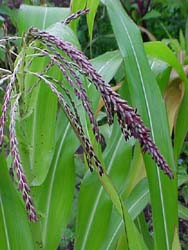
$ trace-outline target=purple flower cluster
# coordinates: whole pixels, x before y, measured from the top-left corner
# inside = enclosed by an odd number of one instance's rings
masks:
[[[15,101],[11,110],[10,117],[10,125],[9,129],[10,135],[9,134],[10,140],[10,149],[13,160],[13,168],[15,171],[17,176],[18,182],[18,190],[22,192],[22,196],[26,206],[27,212],[28,210],[29,219],[32,221],[37,221],[36,211],[33,205],[32,199],[30,195],[29,196],[30,189],[28,184],[26,178],[25,174],[24,174],[22,166],[19,152],[18,148],[18,144],[16,136],[16,121],[15,123],[16,117],[16,112],[17,112],[19,96],[18,96]]]
[[[49,50],[43,49],[44,50],[34,47],[35,50],[40,52],[41,55],[47,56],[51,59],[49,66],[51,66],[56,65],[60,70],[67,81],[73,89],[74,92],[80,101],[81,99],[84,108],[89,117],[90,122],[92,126],[93,132],[97,141],[102,144],[103,142],[103,138],[101,134],[100,133],[98,125],[91,107],[90,102],[86,93],[86,91],[79,77],[74,68],[75,65],[70,64],[70,63],[49,44],[48,45],[48,46],[53,54],[48,51]],[[54,78],[53,82],[57,81]],[[47,72],[47,66],[45,71]],[[61,86],[62,88],[62,84],[58,84]]]
[[[66,18],[63,22],[63,24],[66,24],[67,25],[72,21],[79,18],[81,15],[85,15],[89,13],[89,9],[87,8],[83,10],[79,10],[78,12],[72,14]]]
[[[4,137],[4,130],[7,116],[7,112],[10,101],[12,91],[14,83],[15,82],[17,73],[19,69],[20,65],[22,62],[22,60],[20,59],[17,64],[10,78],[10,81],[6,88],[6,89],[3,102],[2,109],[2,114],[0,118],[0,146],[2,145]]]
[[[22,196],[26,206],[27,212],[28,210],[29,219],[32,221],[37,221],[36,211],[33,205],[32,199],[30,195],[29,196],[30,189],[27,182],[25,174],[24,174],[22,166],[19,152],[18,148],[18,144],[16,136],[16,127],[15,129],[16,124],[15,121],[17,108],[18,106],[18,97],[11,108],[10,117],[10,125],[9,129],[10,133],[9,138],[10,136],[10,149],[13,160],[13,169],[15,170],[18,181],[18,190],[22,192]],[[0,145],[2,145],[4,138],[4,133],[5,125],[7,117],[7,113],[9,106],[11,98],[11,95],[18,71],[22,63],[22,59],[19,59],[10,78],[10,82],[7,86],[6,91],[4,97],[2,108],[2,114],[0,118]]]
[[[41,74],[29,72],[44,81],[50,88],[55,95],[57,96],[58,100],[62,107],[74,130],[80,141],[82,145],[86,155],[86,159],[88,163],[89,167],[91,171],[93,170],[93,166],[96,167],[97,167],[99,174],[102,175],[104,171],[103,170],[102,165],[100,161],[96,155],[92,146],[89,140],[85,134],[82,127],[81,123],[77,114],[77,112],[73,112],[70,107],[68,103],[65,100],[62,94],[57,89],[54,83],[43,76]],[[64,90],[66,91],[66,95],[69,95],[69,98],[71,98],[69,94],[68,90]]]
[[[76,64],[80,71],[93,83],[94,83],[97,89],[101,94],[104,101],[105,106],[109,125],[113,123],[113,114],[116,114],[123,134],[126,140],[131,136],[138,139],[144,153],[147,151],[152,157],[159,167],[171,178],[173,178],[173,174],[168,165],[159,151],[157,147],[150,137],[150,130],[146,128],[143,122],[140,117],[133,108],[129,106],[125,100],[121,99],[119,95],[111,89],[110,85],[104,82],[100,75],[98,74],[84,54],[68,42],[60,40],[60,39],[44,31],[41,31],[35,28],[30,28],[29,33],[34,39],[38,39],[44,43],[47,47],[50,53],[54,53],[54,50],[59,50],[63,51],[74,64]],[[59,65],[64,65],[64,60],[61,55],[56,53],[54,56]],[[74,77],[70,64],[65,64],[70,73]],[[80,91],[84,97],[85,93],[81,87]],[[80,81],[78,85],[80,86]]]
[[[98,142],[102,143],[102,138],[85,88],[82,82],[82,76],[84,76],[92,83],[93,83],[103,98],[109,125],[113,124],[114,114],[116,115],[126,141],[132,136],[138,140],[141,146],[143,153],[148,152],[157,164],[170,178],[174,177],[168,165],[150,136],[150,130],[146,128],[142,120],[135,110],[127,104],[125,100],[121,99],[119,95],[111,89],[111,86],[105,82],[93,67],[85,55],[69,43],[58,38],[44,31],[41,31],[36,28],[30,28],[26,36],[25,41],[29,44],[31,40],[38,39],[45,49],[37,47],[33,48],[38,51],[44,56],[49,56],[50,62],[40,74],[35,72],[29,72],[45,83],[57,97],[70,123],[81,143],[84,150],[89,167],[92,171],[95,166],[101,176],[104,171],[101,163],[94,151],[93,147],[85,133],[74,102],[68,89],[64,86],[62,82],[45,74],[52,67],[56,65],[73,90],[78,99],[80,99],[85,110],[88,115],[95,137]],[[37,216],[30,193],[30,189],[26,177],[24,173],[18,148],[18,143],[16,135],[16,115],[19,103],[20,94],[18,94],[14,102],[11,106],[10,113],[10,124],[9,128],[10,146],[10,150],[13,161],[12,165],[17,177],[18,183],[18,189],[22,195],[30,221],[38,221]],[[17,61],[16,65],[12,74],[8,76],[9,82],[4,97],[2,108],[2,114],[0,118],[0,147],[4,139],[4,133],[7,115],[13,90],[17,77],[18,72],[23,63],[24,58],[20,57]],[[88,13],[88,9],[70,15],[63,23],[68,24],[73,20],[84,14]],[[62,89],[69,101],[68,103],[63,95],[56,86]]]

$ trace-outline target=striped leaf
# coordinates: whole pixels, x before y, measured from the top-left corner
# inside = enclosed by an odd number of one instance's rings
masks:
[[[26,213],[23,202],[21,200],[17,190],[16,190],[12,181],[10,177],[8,169],[3,153],[1,153],[0,158],[1,165],[0,172],[0,245],[2,250],[22,250],[26,249],[31,250],[35,250],[34,245],[31,228]]]
[[[126,14],[118,0],[114,1],[111,0],[105,1],[115,35],[122,55],[125,63],[125,67],[132,104],[137,108],[140,115],[147,125],[151,130],[151,135],[153,139],[166,159],[170,166],[174,169],[174,162],[166,113],[161,94],[154,77],[150,69],[144,50],[139,30]],[[177,200],[176,181],[169,180],[168,177],[161,173],[149,156],[145,155],[144,160],[148,176],[154,224],[154,233],[156,249],[166,250],[170,250],[171,248],[174,232],[174,225],[177,225]],[[172,209],[169,211],[169,206]]]
[[[174,136],[174,151],[175,159],[177,160],[179,155],[186,135],[188,130],[188,117],[184,114],[188,113],[188,81],[186,75],[182,66],[174,54],[164,43],[160,42],[151,42],[149,43],[145,43],[145,49],[147,54],[151,56],[159,59],[164,61],[174,68],[179,75],[180,79],[184,82],[184,95],[182,100],[181,103],[177,117]]]

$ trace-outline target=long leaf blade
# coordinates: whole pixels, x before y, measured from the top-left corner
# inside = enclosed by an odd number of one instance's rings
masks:
[[[92,41],[92,37],[94,22],[95,17],[98,6],[100,1],[98,0],[90,0],[88,1],[87,2],[87,8],[91,9],[90,10],[89,14],[87,16],[87,21],[89,32],[90,42]]]
[[[176,57],[173,53],[164,43],[160,42],[148,42],[150,43],[145,43],[145,49],[147,54],[156,58],[158,58],[164,61],[174,68],[184,83],[185,86],[183,99],[180,106],[175,128],[174,143],[174,151],[175,159],[177,160],[181,150],[186,134],[188,130],[188,116],[184,115],[188,113],[188,80],[182,66],[179,62]]]
[[[125,65],[132,102],[138,109],[143,119],[150,128],[152,136],[161,151],[171,166],[174,167],[174,164],[167,120],[165,113],[165,109],[162,101],[160,93],[154,78],[151,72],[144,52],[140,35],[135,25],[126,14],[118,0],[115,5],[113,0],[105,1],[111,21],[114,32],[122,55],[125,59]],[[175,181],[169,181],[167,177],[163,176],[156,167],[154,163],[150,160],[148,156],[144,156],[149,182],[149,186],[151,195],[151,199],[153,211],[155,244],[157,249],[168,249],[170,250],[174,233],[174,225],[177,224],[177,218],[176,185]],[[169,212],[168,207],[174,208]],[[157,185],[153,186],[156,181]]]
[[[0,159],[1,164],[0,173],[0,246],[2,250],[22,250],[26,249],[30,250],[34,250],[34,243],[32,238],[32,234],[29,221],[27,217],[26,212],[19,196],[18,195],[9,175],[8,170],[5,159],[1,152]]]
[[[136,218],[142,211],[149,201],[150,200],[149,193],[148,183],[146,179],[143,179],[138,183],[132,191],[129,196],[126,200],[125,203],[128,209],[129,214],[130,214],[132,219],[135,220]],[[115,210],[113,210],[109,224],[108,229],[108,231],[102,245],[101,249],[112,250],[115,248],[119,236],[123,230],[123,224],[124,226],[123,220],[117,213]]]
[[[81,191],[79,197],[79,203],[77,221],[75,249],[81,250],[88,249],[92,250],[99,249],[104,240],[105,235],[108,227],[109,218],[111,214],[112,208],[112,203],[108,196],[105,193],[97,177],[93,173],[92,175],[86,176],[83,182],[81,187]],[[118,183],[124,183],[124,177],[126,174],[126,166],[128,172],[131,149],[131,144],[126,145],[117,124],[116,124],[113,130],[113,133],[111,139],[112,143],[107,143],[108,147],[105,151],[105,157],[109,172],[111,176],[114,176],[113,180],[116,187],[118,187],[122,186]],[[120,65],[122,60],[118,52],[110,52],[112,53],[107,53],[101,56],[97,59],[93,60],[93,64],[100,74],[104,76],[107,81],[111,80]],[[89,94],[93,101],[93,97],[96,98],[95,90],[90,84],[89,90]],[[91,240],[95,236],[95,243]],[[120,163],[123,161],[124,162],[124,166]],[[95,234],[100,230],[100,234]],[[103,230],[101,230],[101,225],[103,226]],[[97,100],[95,98],[94,105]],[[87,203],[87,206],[84,205]]]
[[[57,129],[62,131],[59,138],[57,142],[55,151],[51,166],[47,177],[43,185],[38,188],[36,192],[40,194],[38,197],[38,207],[43,215],[41,227],[42,237],[42,242],[43,248],[47,250],[56,249],[61,238],[63,230],[68,222],[72,205],[74,190],[74,153],[77,144],[77,140],[72,130],[70,125],[66,119],[64,113],[60,117],[61,120],[58,125]]]

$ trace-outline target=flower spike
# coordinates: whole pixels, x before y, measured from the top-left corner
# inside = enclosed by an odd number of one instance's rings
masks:
[[[85,15],[89,13],[89,9],[87,7],[86,9],[77,11],[77,12],[72,14],[65,19],[62,23],[67,25],[74,20],[79,18],[80,16]]]
[[[104,101],[105,106],[107,114],[109,126],[113,121],[113,112],[117,115],[120,126],[122,130],[124,136],[126,140],[131,136],[138,139],[144,153],[147,151],[160,168],[171,178],[174,178],[173,174],[168,165],[163,157],[160,153],[157,147],[150,137],[150,129],[146,128],[143,122],[140,117],[134,109],[128,105],[126,101],[120,98],[119,94],[118,94],[112,90],[109,84],[105,83],[101,76],[95,70],[85,55],[80,51],[71,45],[69,42],[63,41],[56,37],[44,31],[41,31],[36,28],[30,28],[29,33],[34,39],[38,39],[47,45],[49,49],[54,46],[64,52],[76,65],[80,67],[80,71],[84,73],[91,82],[95,85],[97,89],[101,94]]]
[[[22,63],[22,59],[19,59],[19,61],[17,63],[16,67],[15,67],[13,72],[11,76],[10,77],[10,81],[6,88],[6,90],[3,101],[2,109],[2,113],[0,119],[0,147],[3,143],[4,137],[4,129],[7,117],[7,112],[10,101],[12,91],[13,87],[14,84],[16,80],[16,76],[20,67],[21,63]]]
[[[96,155],[94,150],[89,140],[85,134],[84,132],[81,124],[75,113],[73,113],[69,105],[65,100],[62,94],[57,89],[54,83],[49,80],[43,76],[37,73],[31,72],[29,72],[29,73],[34,75],[44,81],[46,85],[48,85],[54,94],[57,96],[58,100],[62,107],[74,130],[76,133],[84,149],[86,155],[86,159],[91,170],[92,168],[93,170],[93,164],[97,168],[100,175],[101,175],[101,177],[104,172],[102,165],[100,161]]]
[[[26,209],[28,212],[29,219],[32,221],[36,221],[38,220],[31,196],[29,194],[30,190],[25,174],[24,174],[20,156],[18,148],[18,144],[16,136],[16,114],[18,106],[18,102],[20,95],[18,95],[15,101],[11,110],[10,117],[10,125],[9,129],[10,133],[10,149],[13,160],[13,169],[15,170],[18,181],[18,190],[22,192],[22,196],[25,203]]]

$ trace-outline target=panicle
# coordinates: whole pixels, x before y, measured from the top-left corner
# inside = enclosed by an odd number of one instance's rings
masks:
[[[41,31],[35,28],[30,28],[29,33],[36,39],[38,39],[45,43],[49,48],[53,46],[52,45],[64,52],[76,65],[80,67],[80,71],[86,75],[90,81],[94,83],[97,89],[101,94],[104,101],[105,106],[109,125],[113,123],[113,114],[116,113],[123,134],[126,140],[131,136],[137,139],[141,145],[144,153],[147,151],[152,157],[159,167],[171,178],[173,178],[173,174],[170,169],[168,165],[159,151],[157,147],[150,137],[150,131],[144,124],[140,117],[134,109],[128,105],[126,101],[121,99],[119,95],[111,89],[110,85],[105,83],[101,76],[98,74],[84,54],[69,43],[61,40],[53,35],[50,34],[44,31]]]
[[[22,193],[23,201],[24,199],[26,209],[28,212],[29,219],[32,221],[36,221],[38,220],[31,196],[29,194],[30,190],[25,174],[24,174],[20,156],[18,148],[18,144],[16,136],[16,112],[17,112],[19,96],[18,95],[12,107],[10,114],[10,124],[9,128],[10,136],[10,149],[13,160],[13,168],[16,173],[16,174],[18,181],[18,190]]]
[[[15,83],[17,73],[22,62],[22,59],[19,59],[15,68],[11,76],[10,77],[10,81],[6,88],[5,94],[3,99],[2,112],[0,119],[0,147],[3,143],[4,137],[4,130],[7,117],[7,112],[10,101],[12,91],[14,83]]]
[[[72,65],[60,54],[58,54],[56,50],[50,46],[49,46],[51,51],[55,54],[54,55],[45,50],[40,50],[42,54],[43,54],[49,57],[54,65],[58,66],[67,81],[73,89],[75,94],[82,102],[84,108],[89,117],[90,122],[92,126],[93,132],[95,136],[97,141],[102,144],[103,140],[103,139],[100,133],[97,122],[92,111],[89,99],[88,99],[86,91],[79,77],[75,71],[72,67]]]
[[[89,13],[89,9],[87,7],[86,9],[77,11],[77,12],[72,14],[65,19],[62,23],[67,25],[72,21],[79,18],[81,15],[87,15],[85,14]]]
[[[73,113],[69,105],[65,100],[63,96],[57,89],[54,83],[50,81],[40,74],[29,72],[41,79],[49,86],[52,91],[57,97],[59,102],[63,108],[64,111],[79,139],[84,149],[88,163],[90,169],[93,169],[93,165],[97,167],[99,173],[101,176],[104,172],[102,165],[100,161],[96,155],[94,150],[89,140],[85,134],[83,130],[82,126],[76,113]]]

